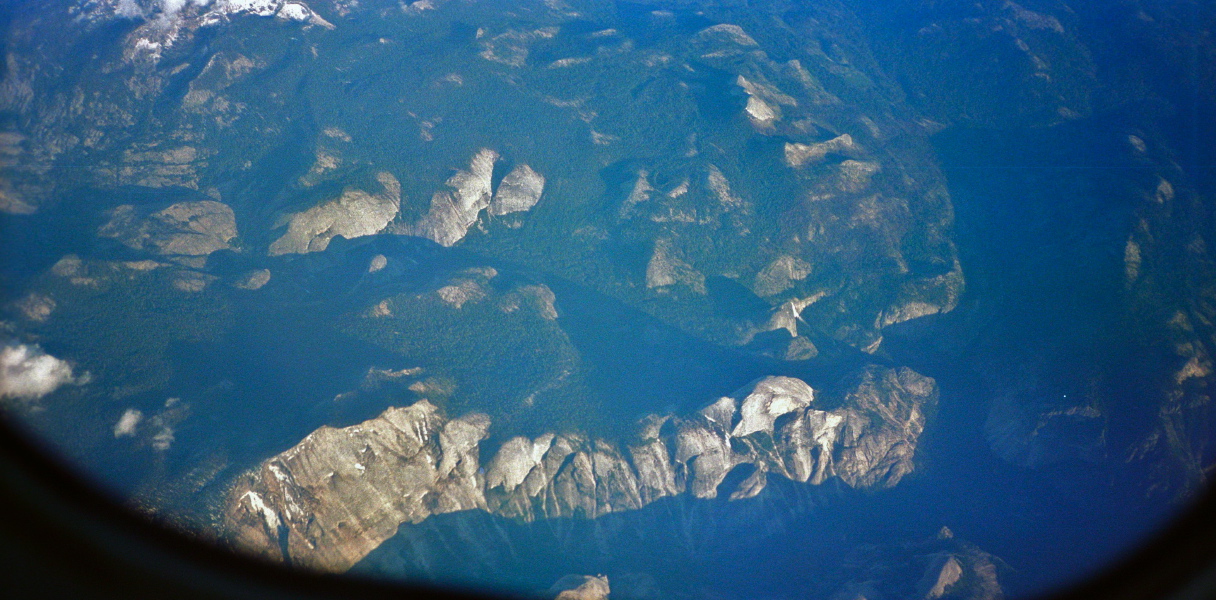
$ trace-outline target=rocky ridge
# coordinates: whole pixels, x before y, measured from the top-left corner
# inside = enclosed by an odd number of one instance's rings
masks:
[[[122,205],[108,212],[109,219],[98,231],[99,237],[112,238],[135,250],[147,250],[159,255],[193,257],[204,257],[219,250],[232,248],[231,242],[238,234],[233,210],[226,205],[215,201],[204,200],[177,203],[158,211],[142,215],[133,205]]]
[[[936,383],[910,370],[869,367],[860,374],[837,409],[814,408],[815,392],[802,381],[786,377],[766,377],[687,416],[651,415],[641,420],[636,436],[622,444],[569,432],[508,439],[482,464],[483,444],[492,423],[481,413],[449,418],[426,399],[404,408],[391,408],[375,419],[343,429],[324,427],[240,479],[230,491],[225,511],[225,530],[238,547],[270,558],[325,571],[344,571],[395,533],[399,525],[457,511],[478,510],[523,521],[567,517],[592,519],[611,513],[638,509],[659,499],[682,494],[705,500],[723,494],[734,500],[755,496],[763,490],[770,475],[815,485],[834,477],[855,488],[890,488],[912,470],[917,441],[924,426],[925,408],[936,400]],[[732,489],[718,489],[736,468],[751,472]]]

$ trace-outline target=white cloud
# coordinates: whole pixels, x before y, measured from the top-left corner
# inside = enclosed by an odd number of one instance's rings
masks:
[[[116,438],[134,436],[137,428],[143,418],[143,414],[140,410],[132,408],[128,408],[122,415],[114,427],[114,435]]]
[[[89,375],[74,376],[72,367],[67,362],[45,353],[39,346],[10,343],[0,349],[0,398],[12,398],[24,400],[36,400],[54,391],[64,385],[78,385],[87,383]]]
[[[162,423],[159,431],[152,437],[152,445],[155,450],[162,451],[167,451],[175,440],[174,431],[172,427]]]

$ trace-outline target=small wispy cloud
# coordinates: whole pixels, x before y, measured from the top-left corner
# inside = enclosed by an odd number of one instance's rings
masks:
[[[179,398],[168,398],[160,410],[145,412],[133,407],[127,408],[121,415],[112,429],[115,439],[130,438],[140,447],[149,447],[158,452],[169,451],[176,439],[175,427],[185,419],[189,412],[189,405],[181,402]]]
[[[134,436],[138,426],[143,419],[143,414],[140,410],[133,408],[128,408],[121,416],[119,420],[114,427],[113,431],[115,438]]]
[[[159,431],[152,436],[152,445],[155,450],[160,451],[167,451],[175,440],[175,436],[173,428],[166,424],[161,423]]]
[[[80,385],[88,382],[89,376],[88,372],[76,377],[71,364],[46,353],[38,345],[29,345],[9,342],[0,349],[0,398],[9,398],[30,401],[39,399],[65,385]]]

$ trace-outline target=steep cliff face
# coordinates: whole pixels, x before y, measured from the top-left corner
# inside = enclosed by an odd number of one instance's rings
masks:
[[[799,379],[766,377],[688,416],[646,416],[634,438],[620,443],[571,433],[511,438],[493,451],[481,447],[491,425],[487,416],[476,414],[450,419],[425,400],[405,408],[392,408],[373,420],[342,429],[322,428],[241,479],[228,494],[224,527],[239,547],[264,556],[325,571],[344,571],[394,534],[398,526],[457,511],[478,510],[524,522],[561,518],[594,519],[608,514],[639,509],[659,499],[682,494],[705,500],[723,494],[734,500],[758,495],[772,475],[815,486],[834,476],[852,488],[891,488],[913,469],[915,446],[924,426],[924,410],[936,400],[936,383],[907,369],[868,368],[859,374],[836,409],[816,409],[813,390]],[[728,475],[741,467],[750,474],[722,490]]]

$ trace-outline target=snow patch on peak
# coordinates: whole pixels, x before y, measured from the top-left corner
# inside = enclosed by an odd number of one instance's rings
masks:
[[[281,8],[277,14],[281,18],[299,21],[306,21],[311,15],[311,11],[304,5],[296,3],[287,3]]]
[[[283,3],[279,0],[219,0],[217,9],[222,10],[230,14],[235,13],[245,12],[261,16],[273,16],[281,7]]]
[[[129,60],[141,59],[154,63],[158,61],[162,50],[169,47],[183,35],[187,36],[196,29],[224,22],[238,16],[276,17],[286,20],[333,29],[333,25],[315,13],[305,2],[298,0],[89,0],[72,10],[81,19],[96,22],[111,19],[132,19],[145,21],[127,39],[125,57]]]

